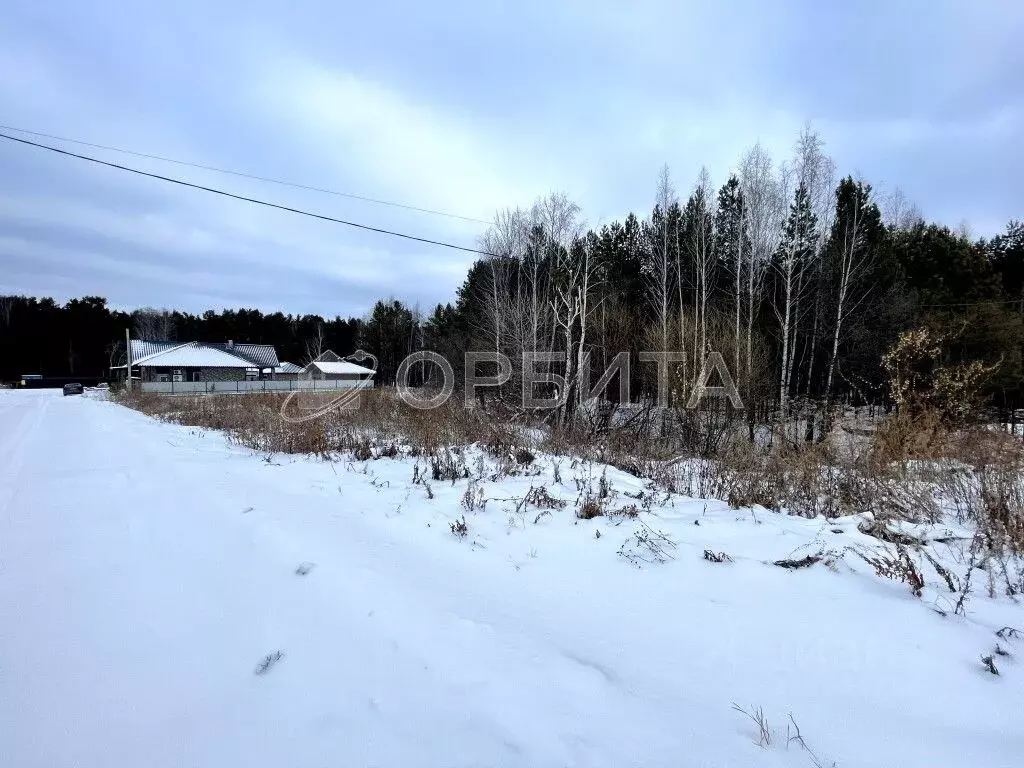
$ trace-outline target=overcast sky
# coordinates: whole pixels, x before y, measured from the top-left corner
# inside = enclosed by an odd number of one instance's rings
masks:
[[[995,234],[1010,217],[1024,218],[1024,4],[1015,0],[805,0],[581,2],[575,1],[288,2],[181,0],[170,3],[6,0],[0,22],[0,123],[488,220],[498,207],[528,205],[539,195],[559,189],[580,203],[591,226],[652,207],[658,170],[666,162],[684,195],[704,163],[719,186],[746,147],[760,140],[781,160],[808,119],[822,133],[841,173],[861,174],[879,190],[899,186],[927,217],[954,226],[966,220],[975,236]],[[104,295],[117,307],[148,305],[193,310],[243,306],[299,313],[362,315],[378,297],[394,296],[426,308],[451,298],[473,256],[231,201],[0,140],[0,292],[55,296]],[[90,149],[62,146],[113,161],[351,220],[474,247],[483,224],[307,192]]]

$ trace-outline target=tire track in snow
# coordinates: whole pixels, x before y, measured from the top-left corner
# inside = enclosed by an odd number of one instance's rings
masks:
[[[26,393],[17,392],[0,395],[0,451],[0,520],[8,519],[19,484],[19,479],[23,470],[25,457],[31,440],[37,433],[53,401],[49,396],[26,396]],[[15,421],[13,428],[8,422]]]

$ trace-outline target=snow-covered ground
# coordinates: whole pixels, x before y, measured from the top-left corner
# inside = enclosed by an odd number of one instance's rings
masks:
[[[856,556],[791,571],[771,564],[779,558],[878,544],[857,530],[857,520],[805,520],[758,510],[733,511],[719,501],[662,499],[639,518],[575,519],[580,486],[598,487],[602,468],[561,459],[556,483],[551,457],[542,457],[522,475],[473,483],[486,506],[468,512],[461,504],[469,481],[413,483],[413,457],[356,462],[259,455],[227,444],[222,434],[163,424],[113,403],[46,391],[0,392],[0,765],[20,768],[413,766],[1016,766],[1024,753],[1024,640],[994,635],[1005,624],[1024,630],[1024,608],[1008,599],[973,595],[966,616],[954,616],[933,586],[918,600],[904,584],[883,579]],[[644,555],[635,533],[666,534],[669,562],[635,564],[621,554]],[[609,468],[613,509],[636,503],[645,482]],[[541,486],[569,504],[546,515],[519,503],[530,488]],[[753,722],[732,708],[763,708],[772,738],[763,748]],[[1001,675],[987,673],[979,660],[998,643],[1013,656],[995,656]],[[469,534],[456,537],[449,525],[464,515]],[[705,549],[731,557],[721,564],[703,559]],[[790,712],[812,754],[794,740]]]

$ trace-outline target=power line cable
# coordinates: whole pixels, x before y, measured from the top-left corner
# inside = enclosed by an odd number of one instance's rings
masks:
[[[476,254],[494,257],[499,255],[490,252],[361,224],[237,194],[149,172],[0,133],[0,138],[147,177],[239,200],[378,233]],[[458,215],[309,186],[153,155],[1,125],[0,129],[10,130],[132,155],[286,186],[329,194],[486,224],[490,222]],[[1009,299],[959,303],[933,304],[914,304],[915,308],[969,307],[991,305],[1019,304],[1021,299]]]
[[[491,222],[472,217],[375,198],[277,179],[269,177],[202,164],[96,143],[0,124],[0,129],[43,138],[164,162],[283,186],[388,206],[487,225]]]
[[[391,236],[466,252],[495,257],[499,256],[491,252],[362,224],[275,203],[245,196],[159,174],[152,173],[85,155],[75,153],[55,147],[0,133],[0,138],[60,154],[139,175],[222,196],[259,205]]]

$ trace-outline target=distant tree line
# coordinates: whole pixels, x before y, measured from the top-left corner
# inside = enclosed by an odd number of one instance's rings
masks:
[[[129,313],[111,309],[103,297],[73,299],[62,305],[49,298],[0,297],[0,380],[14,379],[25,373],[58,376],[102,377],[108,375],[111,366],[123,364],[125,329],[131,329],[132,337],[152,340],[221,342],[229,340],[274,344],[281,359],[300,363],[306,360],[312,341],[319,338],[323,349],[335,349],[343,354],[353,350],[362,320],[337,318],[329,320],[316,315],[294,316],[248,309],[211,311],[196,315],[184,312],[143,308]]]
[[[329,349],[346,356],[359,347],[373,352],[379,359],[382,380],[393,380],[399,363],[409,352],[422,347],[422,323],[418,312],[393,299],[378,301],[367,318],[327,318],[317,315],[286,315],[280,312],[264,313],[256,309],[209,311],[199,314],[145,307],[129,312],[110,309],[105,298],[89,296],[59,304],[52,299],[20,296],[0,296],[0,381],[15,380],[25,373],[52,376],[107,377],[112,366],[125,364],[125,329],[131,329],[132,338],[162,341],[248,342],[275,345],[280,360],[304,364]]]
[[[579,404],[616,353],[631,352],[633,395],[654,394],[656,366],[640,362],[639,351],[679,352],[672,388],[677,401],[695,382],[708,351],[720,352],[747,402],[771,401],[784,413],[797,402],[877,401],[885,396],[883,358],[906,330],[929,328],[942,345],[934,357],[944,362],[981,361],[994,371],[985,384],[987,395],[1019,403],[1024,375],[1024,223],[1011,220],[1004,233],[986,240],[926,220],[897,190],[880,199],[866,180],[838,176],[818,134],[805,129],[788,159],[776,163],[760,145],[749,149],[717,190],[703,169],[684,200],[678,196],[667,167],[658,177],[652,212],[587,229],[580,207],[561,193],[539,198],[530,208],[501,210],[479,242],[488,255],[473,264],[452,302],[436,306],[428,316],[394,298],[378,302],[366,318],[332,318],[244,309],[198,314],[144,308],[131,313],[110,310],[102,297],[84,297],[61,305],[48,298],[0,297],[0,380],[28,373],[101,376],[122,360],[125,327],[138,338],[213,341],[234,340],[275,345],[282,360],[302,363],[328,347],[344,355],[360,347],[379,357],[379,382],[392,383],[400,360],[411,351],[430,349],[441,353],[461,372],[465,350],[501,351],[514,362],[508,391],[518,392],[523,351],[555,352],[562,358],[549,369],[565,379],[566,411]]]

